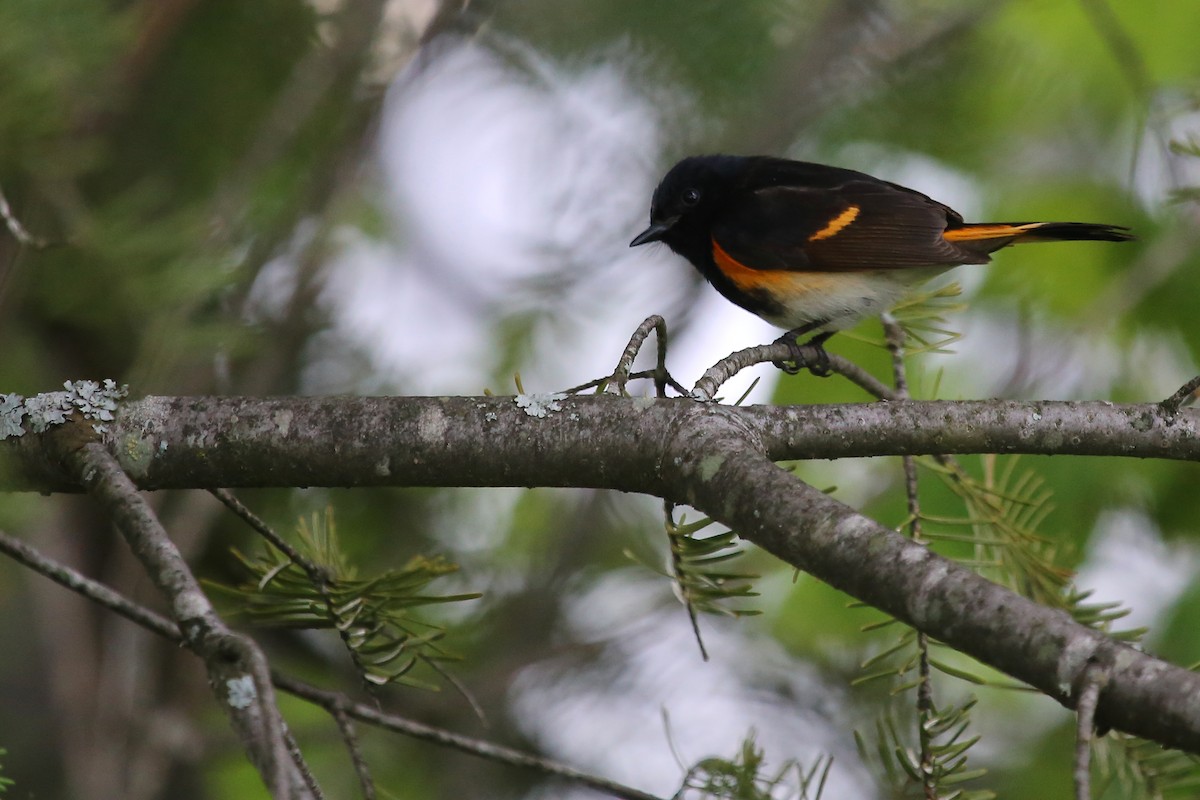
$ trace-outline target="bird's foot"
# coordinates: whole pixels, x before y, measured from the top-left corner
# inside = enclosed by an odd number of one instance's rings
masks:
[[[798,343],[798,331],[790,331],[773,342],[787,346],[792,356],[790,359],[774,361],[773,365],[789,375],[797,374],[807,368],[816,377],[829,377],[832,373],[829,355],[822,345],[833,333],[829,332],[816,335],[803,344]]]

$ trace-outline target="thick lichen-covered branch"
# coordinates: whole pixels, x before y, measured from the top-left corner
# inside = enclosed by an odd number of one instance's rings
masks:
[[[1074,621],[1067,613],[1042,607],[916,545],[775,467],[772,460],[906,454],[989,452],[1101,455],[1200,460],[1200,414],[1191,409],[1165,410],[1158,404],[963,402],[893,402],[815,406],[741,408],[677,399],[524,395],[516,397],[398,398],[151,398],[123,404],[104,432],[106,449],[89,444],[93,460],[108,452],[141,488],[205,488],[221,486],[570,486],[636,491],[690,504],[791,564],[1073,707],[1084,667],[1090,661],[1104,665],[1111,677],[1097,705],[1100,723],[1193,752],[1200,752],[1200,676],[1142,654]],[[88,470],[60,462],[51,431],[11,436],[0,443],[0,488],[78,491]]]
[[[769,459],[786,460],[943,453],[1009,453],[1122,456],[1200,461],[1200,412],[1190,408],[1168,413],[1157,403],[1120,405],[1103,402],[917,401],[777,407],[731,407],[688,400],[530,394],[513,397],[248,398],[226,397],[151,397],[123,403],[112,422],[105,422],[105,440],[122,467],[142,489],[291,486],[564,486],[606,488],[657,493],[662,437],[682,420],[735,419],[760,442]],[[18,422],[18,434],[0,439],[0,490],[79,491],[79,483],[59,464],[43,438]]]

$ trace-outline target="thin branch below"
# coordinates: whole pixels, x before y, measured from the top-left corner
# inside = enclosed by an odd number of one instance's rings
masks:
[[[275,687],[295,696],[315,702],[330,713],[342,728],[339,717],[349,717],[411,737],[444,744],[465,753],[507,765],[538,769],[550,775],[586,785],[629,800],[660,800],[654,796],[552,760],[466,736],[381,711],[375,706],[355,703],[343,694],[322,689],[273,670],[270,676]],[[23,541],[0,531],[0,551],[57,583],[170,641],[183,643],[183,635],[177,625],[167,618],[128,599],[106,586],[44,555]],[[361,781],[364,777],[365,764],[360,764],[361,755],[351,752]],[[386,725],[380,724],[374,717],[387,721]]]
[[[1101,692],[1106,682],[1106,671],[1100,663],[1093,661],[1086,666],[1082,676],[1082,683],[1076,708],[1077,720],[1077,731],[1073,770],[1076,800],[1091,800],[1090,771],[1092,743],[1095,735],[1095,716]]]
[[[177,548],[135,486],[108,451],[97,442],[88,442],[63,454],[77,476],[108,513],[158,589],[165,596],[186,644],[204,662],[217,698],[238,733],[247,754],[275,798],[317,798],[306,769],[288,742],[283,721],[275,704],[266,658],[252,641],[228,629],[216,613]]]

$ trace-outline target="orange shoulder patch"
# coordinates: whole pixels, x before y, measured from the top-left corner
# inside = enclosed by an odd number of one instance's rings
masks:
[[[719,270],[741,290],[746,291],[763,288],[789,280],[792,273],[786,270],[761,270],[750,267],[742,263],[725,251],[715,238],[711,238],[713,259]]]

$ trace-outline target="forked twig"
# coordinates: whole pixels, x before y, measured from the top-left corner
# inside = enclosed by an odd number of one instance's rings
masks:
[[[635,331],[620,358],[616,368],[610,377],[610,381],[616,388],[619,395],[625,395],[625,387],[631,377],[632,366],[647,338],[652,331],[656,333],[657,344],[656,355],[656,367],[649,374],[654,380],[657,397],[666,397],[665,389],[669,385],[686,396],[687,391],[670,376],[665,364],[668,342],[667,326],[664,319],[659,315],[651,315],[644,320]]]
[[[563,390],[567,394],[574,394],[591,389],[601,389],[610,385],[614,386],[618,395],[622,396],[626,394],[625,388],[630,380],[653,378],[657,397],[666,397],[666,388],[670,387],[683,396],[688,396],[688,391],[670,375],[665,364],[668,338],[665,320],[660,315],[652,315],[644,320],[633,333],[612,374]],[[632,367],[646,340],[651,332],[655,332],[657,336],[656,365],[654,369],[632,372]]]

